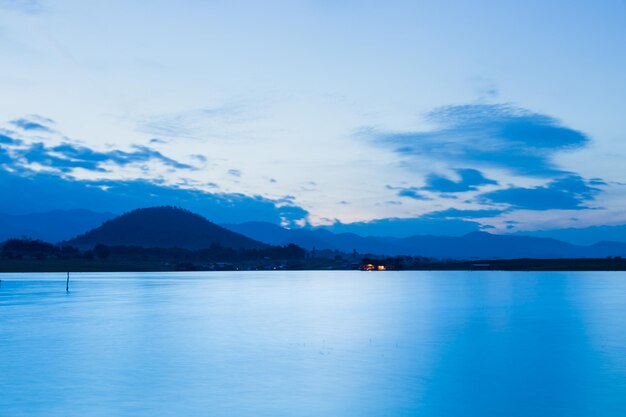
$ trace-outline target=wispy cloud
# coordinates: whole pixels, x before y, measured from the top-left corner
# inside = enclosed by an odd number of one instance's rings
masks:
[[[395,190],[397,196],[402,197],[409,198],[415,200],[425,200],[423,201],[431,200],[431,198],[421,193],[421,187],[399,187],[388,185],[385,187],[390,190]]]
[[[146,164],[156,162],[172,169],[189,170],[196,170],[194,166],[176,160],[151,147],[140,145],[131,145],[129,150],[98,150],[78,144],[50,127],[56,123],[52,120],[38,115],[30,115],[7,122],[16,130],[0,129],[0,147],[10,160],[2,159],[4,163],[10,162],[13,169],[28,171],[33,164],[47,168],[48,172],[71,173],[76,169],[81,169],[93,172],[108,172],[114,167],[134,166],[142,170],[148,169]]]
[[[159,114],[142,117],[137,124],[140,131],[154,135],[160,138],[198,138],[210,125],[216,121],[227,121],[231,122],[242,118],[243,111],[240,106],[232,105],[219,106],[203,108],[180,112],[172,113]]]
[[[426,215],[422,216],[422,218],[439,219],[468,219],[489,218],[494,217],[506,212],[506,210],[494,209],[463,210],[454,208],[450,208],[445,210],[427,213]]]
[[[128,152],[117,150],[102,152],[69,143],[64,143],[52,147],[48,147],[40,141],[14,151],[17,159],[27,164],[35,163],[63,172],[69,172],[76,168],[82,168],[88,170],[100,172],[106,171],[104,164],[109,163],[121,166],[152,161],[157,161],[173,168],[182,169],[194,169],[193,167],[170,158],[151,148],[143,146],[132,146],[133,151]]]
[[[9,164],[12,160],[11,156],[10,155],[7,151],[7,150],[1,147],[0,148],[0,165],[7,164]]]
[[[29,116],[12,120],[9,123],[18,128],[24,131],[34,131],[45,132],[49,133],[54,131],[50,126],[54,124],[54,122],[52,119],[46,118],[36,115],[31,115]]]
[[[0,144],[5,144],[5,145],[22,143],[22,141],[13,137],[8,134],[0,133]]]
[[[438,127],[436,130],[399,133],[377,133],[375,139],[377,143],[390,147],[397,153],[407,158],[416,160],[433,159],[457,165],[488,166],[503,169],[518,175],[537,176],[552,176],[565,172],[556,166],[553,159],[556,154],[566,151],[581,148],[589,143],[589,139],[584,133],[564,126],[555,118],[510,105],[502,104],[473,104],[442,107],[427,114],[427,119]]]
[[[23,130],[28,131],[37,131],[50,132],[51,130],[50,128],[39,123],[30,120],[24,119],[18,119],[10,122],[10,123]]]
[[[391,148],[396,154],[401,155],[403,166],[442,166],[452,170],[457,177],[433,171],[421,179],[423,186],[386,187],[395,191],[398,196],[416,200],[433,200],[442,203],[442,198],[451,198],[457,201],[456,205],[461,207],[438,211],[422,216],[423,219],[458,219],[493,218],[503,213],[518,210],[583,210],[593,208],[591,204],[603,190],[605,182],[598,178],[587,180],[576,173],[562,169],[555,162],[557,156],[565,152],[583,148],[591,141],[584,133],[563,125],[555,118],[510,105],[502,104],[473,104],[467,105],[442,107],[427,114],[427,118],[436,128],[429,131],[397,133],[374,133],[375,142]],[[501,185],[505,180],[486,177],[480,168],[491,168],[490,173],[499,175],[506,174],[508,186]],[[536,184],[541,178],[545,182],[541,185],[529,186],[525,184]],[[465,204],[472,209],[462,209]],[[458,199],[457,194],[463,196],[463,200]],[[466,197],[465,192],[474,192]],[[488,186],[491,191],[481,189]],[[460,165],[466,168],[455,168]]]
[[[398,197],[403,197],[410,198],[416,200],[430,200],[432,199],[419,193],[416,189],[406,188],[404,189],[400,189],[397,193]]]
[[[337,233],[354,233],[363,236],[386,236],[407,237],[417,235],[463,235],[481,229],[479,223],[458,218],[452,218],[448,219],[442,218],[418,217],[420,218],[392,218],[380,219],[364,222],[345,223],[337,222],[324,228]]]
[[[439,193],[439,198],[456,199],[455,193],[458,193],[478,190],[480,186],[487,185],[498,185],[497,181],[485,177],[480,171],[473,169],[456,169],[455,172],[458,176],[458,180],[451,179],[446,176],[432,173],[426,176],[425,181],[425,185],[420,187],[414,186],[410,187],[386,185],[386,189],[395,190],[397,196],[417,200],[428,201],[433,199],[430,193]]]
[[[540,210],[550,210],[554,209],[571,210],[581,210],[590,208],[588,203],[594,200],[595,197],[602,189],[592,186],[598,182],[591,183],[576,175],[571,175],[566,177],[554,180],[543,186],[530,188],[518,187],[513,187],[482,194],[479,198],[486,202],[491,203],[506,204],[515,209]]]
[[[448,193],[457,193],[477,190],[479,186],[486,185],[498,185],[497,181],[484,177],[480,171],[473,169],[458,169],[454,171],[460,177],[458,181],[455,181],[445,176],[434,174],[429,174],[426,178],[426,185],[421,189],[430,191]]]

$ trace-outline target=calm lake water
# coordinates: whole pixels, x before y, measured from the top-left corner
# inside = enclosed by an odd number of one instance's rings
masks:
[[[355,417],[378,416],[507,416],[598,416],[626,416],[626,272],[527,273],[485,272],[313,272],[111,273],[72,275],[71,292],[66,295],[64,274],[0,274],[0,415],[9,417],[184,416],[268,416]]]

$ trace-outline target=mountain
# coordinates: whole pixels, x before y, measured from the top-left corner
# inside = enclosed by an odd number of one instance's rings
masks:
[[[196,250],[208,248],[214,244],[236,249],[258,249],[267,247],[267,245],[219,226],[198,215],[183,209],[167,206],[138,209],[110,220],[99,227],[65,242],[69,245],[81,248],[91,248],[98,244],[103,244],[111,246],[126,245],[149,247],[180,248]]]
[[[388,237],[362,236],[351,233],[334,234],[326,230],[314,229],[286,229],[275,225],[259,222],[224,225],[242,234],[267,243],[282,245],[293,243],[310,250],[315,249],[330,249],[350,253],[354,250],[362,254],[368,253],[375,255],[395,256],[399,255],[420,256],[442,259],[477,259],[550,258],[585,258],[615,256],[626,256],[626,243],[618,242],[601,242],[588,246],[576,245],[550,238],[510,235],[497,235],[484,232],[472,232],[462,236],[446,236],[420,235],[403,238]]]
[[[256,240],[273,245],[286,245],[290,243],[309,249],[317,248],[324,249],[341,249],[332,241],[337,235],[324,230],[312,229],[287,229],[271,223],[263,222],[247,222],[239,224],[222,224],[222,226],[228,229],[244,235]]]
[[[56,242],[63,241],[97,227],[107,220],[116,216],[112,213],[100,213],[82,209],[77,209],[73,210],[58,210],[46,212],[21,215],[16,215],[0,214],[0,241],[12,238],[29,237],[27,238],[38,239],[49,242]]]
[[[591,226],[579,228],[569,228],[546,230],[518,232],[513,235],[523,235],[539,237],[549,237],[578,245],[591,245],[595,243],[603,241],[622,242],[626,242],[626,225],[614,225],[612,226]]]
[[[490,234],[485,232],[473,232],[460,237],[434,236],[417,236],[401,239],[401,245],[406,248],[411,248],[412,253],[418,253],[422,256],[437,258],[471,259],[486,258],[494,259],[531,258],[560,258],[587,257],[584,249],[568,243],[552,239],[523,236],[511,236]]]
[[[582,245],[552,238],[521,235],[496,235],[483,232],[474,232],[459,236],[419,235],[401,238],[397,237],[363,236],[353,233],[334,233],[324,228],[306,228],[288,229],[268,222],[250,222],[218,226],[202,217],[185,210],[166,206],[135,210],[116,218],[110,213],[98,213],[87,210],[62,210],[26,215],[0,215],[0,241],[13,237],[27,237],[53,242],[63,241],[77,235],[66,243],[82,248],[90,248],[99,243],[110,245],[135,245],[149,247],[178,247],[190,249],[204,249],[218,242],[222,247],[245,248],[260,248],[269,245],[285,245],[293,243],[309,250],[337,250],[341,252],[391,256],[402,255],[460,259],[560,258],[621,256],[626,257],[626,243],[610,239],[590,245]],[[608,237],[619,237],[622,227],[607,228],[602,230]]]

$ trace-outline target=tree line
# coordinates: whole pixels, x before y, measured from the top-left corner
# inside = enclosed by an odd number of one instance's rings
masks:
[[[7,259],[88,259],[145,260],[176,261],[197,261],[220,262],[263,260],[300,260],[305,258],[306,250],[294,244],[279,246],[272,246],[256,249],[238,249],[225,247],[216,242],[206,249],[193,250],[181,248],[151,248],[139,246],[111,246],[100,244],[96,245],[91,249],[83,250],[67,245],[57,245],[34,239],[10,239],[1,244],[0,257]]]

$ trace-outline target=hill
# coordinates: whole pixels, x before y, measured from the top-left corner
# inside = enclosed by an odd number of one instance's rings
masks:
[[[195,250],[208,248],[215,244],[234,249],[259,249],[267,247],[267,245],[219,226],[198,215],[183,209],[169,206],[137,209],[110,220],[90,231],[65,242],[69,245],[84,249],[93,247],[98,244],[102,244],[110,246],[134,246],[168,248],[178,248]]]

